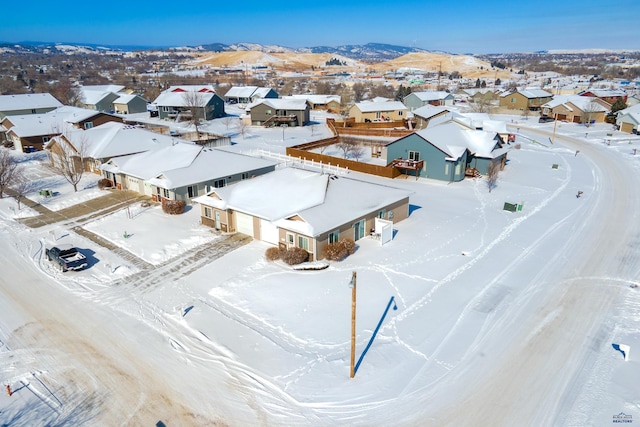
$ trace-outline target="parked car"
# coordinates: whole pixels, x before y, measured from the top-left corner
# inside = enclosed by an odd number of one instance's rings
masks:
[[[539,123],[543,123],[552,122],[556,119],[552,118],[554,117],[542,116],[539,119]]]
[[[65,272],[69,270],[79,270],[84,269],[88,265],[86,257],[75,247],[69,244],[63,244],[45,249],[45,254],[48,260],[58,264],[61,271]]]

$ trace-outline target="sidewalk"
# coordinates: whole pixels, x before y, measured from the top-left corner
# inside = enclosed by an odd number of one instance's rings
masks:
[[[57,211],[52,211],[39,203],[30,199],[23,199],[21,203],[38,212],[37,216],[18,219],[19,222],[31,228],[38,228],[47,225],[65,221],[70,222],[80,220],[84,221],[107,214],[133,203],[145,201],[151,201],[150,197],[128,190],[110,190],[103,196],[88,200],[85,202]],[[12,196],[11,190],[6,190],[7,195]]]

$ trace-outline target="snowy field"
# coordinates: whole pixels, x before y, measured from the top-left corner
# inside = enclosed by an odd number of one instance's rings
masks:
[[[158,208],[133,207],[80,225],[154,265],[143,272],[126,260],[59,225],[27,230],[14,219],[25,215],[11,199],[0,199],[0,266],[0,380],[17,392],[0,397],[0,424],[33,426],[58,425],[275,425],[385,425],[415,426],[612,425],[621,417],[640,423],[639,365],[640,331],[640,208],[640,156],[632,153],[640,144],[638,137],[611,131],[611,125],[558,124],[554,138],[552,124],[501,116],[517,131],[521,149],[511,148],[508,164],[491,194],[482,179],[450,184],[424,179],[388,180],[351,173],[356,177],[412,190],[410,218],[394,225],[394,240],[383,246],[373,238],[360,239],[356,254],[321,271],[296,271],[264,259],[265,243],[253,242],[195,269],[178,261],[199,245],[219,238],[199,222],[197,205],[178,217],[165,216]],[[251,128],[251,137],[234,135],[232,150],[270,149],[274,151],[320,137],[307,128],[282,130]],[[91,254],[90,267],[82,272],[58,273],[42,256],[43,245],[69,241]],[[89,179],[77,194],[34,163],[31,172],[58,193],[45,203],[54,211],[100,193]],[[350,380],[351,274],[357,272],[356,377]],[[523,205],[518,213],[502,210],[505,202]],[[627,362],[617,345],[628,344],[633,349]]]

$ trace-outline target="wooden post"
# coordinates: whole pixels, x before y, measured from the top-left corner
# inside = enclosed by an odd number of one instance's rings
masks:
[[[6,389],[8,396],[10,396],[11,397],[13,393],[11,389],[10,383],[6,385]]]
[[[554,144],[556,132],[557,120],[557,113],[554,113],[554,121],[553,136],[551,142],[553,144]]]
[[[350,374],[350,378],[354,378],[355,374],[355,350],[356,342],[355,344],[356,332],[356,274],[355,270],[352,274],[351,284],[352,286],[352,308],[351,331],[351,355]]]

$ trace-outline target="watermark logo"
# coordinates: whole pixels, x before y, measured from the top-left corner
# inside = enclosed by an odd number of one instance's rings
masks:
[[[612,416],[612,422],[615,423],[626,423],[628,424],[633,422],[632,415],[628,415],[622,412],[620,413]]]

